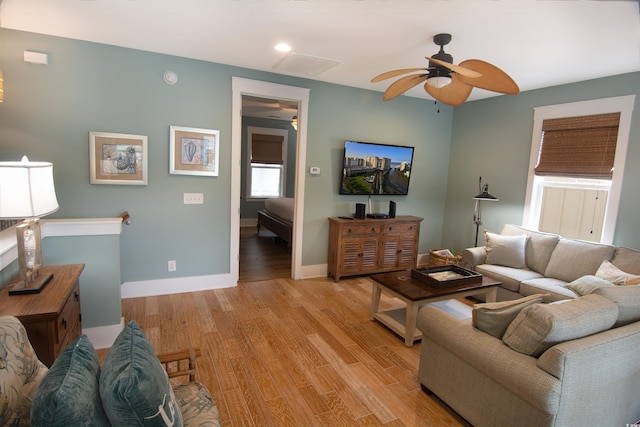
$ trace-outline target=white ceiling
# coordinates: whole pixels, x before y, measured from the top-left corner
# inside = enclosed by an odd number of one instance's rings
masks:
[[[427,66],[425,58],[439,51],[432,41],[434,34],[445,32],[454,35],[445,51],[453,56],[456,64],[466,59],[482,59],[499,67],[509,74],[523,91],[640,70],[640,18],[638,1],[447,0],[47,0],[0,0],[0,27],[108,44],[302,77],[383,92],[390,82],[370,83],[372,76],[391,69]],[[294,48],[290,54],[276,52],[272,47],[279,42],[288,42]],[[475,88],[468,100],[486,98],[497,94]],[[431,99],[419,86],[407,92],[407,96]],[[314,73],[324,65],[334,65],[324,71]]]

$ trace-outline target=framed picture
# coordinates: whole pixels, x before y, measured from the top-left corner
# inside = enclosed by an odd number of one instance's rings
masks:
[[[169,160],[170,174],[194,175],[209,176],[218,176],[219,152],[219,130],[213,130],[174,126],[170,126],[170,155]]]
[[[130,185],[147,185],[148,181],[147,136],[143,135],[138,135],[98,132],[91,131],[89,135],[90,151],[90,184]]]

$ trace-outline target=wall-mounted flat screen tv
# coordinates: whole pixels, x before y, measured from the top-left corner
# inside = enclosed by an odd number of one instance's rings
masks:
[[[345,145],[339,194],[350,195],[407,195],[411,173],[414,147],[402,146],[346,140]]]

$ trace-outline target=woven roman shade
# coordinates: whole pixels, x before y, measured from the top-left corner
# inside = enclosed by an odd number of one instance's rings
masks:
[[[599,179],[611,179],[614,163],[620,113],[609,113],[596,115],[550,119],[544,120],[542,128],[543,138],[539,156],[538,164],[535,168],[535,174],[543,176],[557,176]]]
[[[278,135],[270,135],[253,133],[252,137],[251,146],[251,163],[274,164],[283,164],[282,148],[283,146],[283,137]]]

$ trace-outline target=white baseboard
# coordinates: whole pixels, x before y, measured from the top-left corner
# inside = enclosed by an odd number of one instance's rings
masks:
[[[95,349],[101,349],[110,348],[117,337],[124,327],[124,318],[121,317],[120,324],[90,328],[83,328],[82,332],[88,337]]]
[[[232,287],[237,285],[236,281],[232,278],[230,274],[222,274],[218,275],[196,276],[132,282],[126,282],[121,285],[121,299],[130,298],[162,295],[191,292]]]
[[[322,277],[327,277],[328,271],[328,264],[319,264],[317,265],[302,266],[300,269],[300,277],[295,279],[306,279]]]

